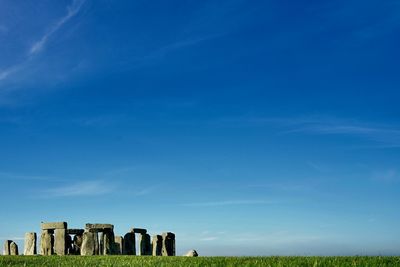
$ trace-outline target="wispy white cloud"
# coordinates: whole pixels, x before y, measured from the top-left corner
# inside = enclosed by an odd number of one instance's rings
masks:
[[[144,66],[153,64],[153,63],[158,61],[163,58],[170,53],[177,51],[181,49],[187,48],[198,45],[204,42],[212,40],[221,37],[227,33],[220,33],[218,34],[214,34],[210,35],[200,36],[189,38],[183,38],[170,43],[155,49],[147,54],[143,56],[136,58],[136,64],[134,64],[134,67],[137,68]],[[131,63],[129,60],[129,66]]]
[[[224,35],[225,34],[219,33],[221,34],[216,34],[203,36],[179,40],[173,43],[171,43],[165,46],[160,48],[152,53],[150,56],[153,57],[162,55],[170,51],[176,50],[182,48],[196,45],[203,42],[218,38]]]
[[[320,162],[311,161],[307,161],[306,164],[313,169],[319,172],[325,172],[329,171],[329,169],[325,164],[321,164]]]
[[[107,194],[112,192],[116,189],[116,185],[111,185],[101,180],[94,180],[90,181],[77,182],[69,185],[60,186],[43,191],[43,195],[46,199],[46,197],[61,197],[84,196],[93,196]]]
[[[226,201],[204,202],[200,202],[188,203],[182,204],[182,206],[193,207],[210,207],[225,206],[244,205],[266,205],[273,204],[277,203],[273,201],[259,200],[228,200]]]
[[[0,70],[0,81],[4,80],[10,76],[11,75],[21,70],[26,63],[26,60],[25,62],[18,64],[15,65],[2,70]]]
[[[141,196],[148,195],[154,192],[157,188],[156,186],[152,186],[154,187],[149,187],[140,189],[134,192],[133,194],[136,196]]]
[[[72,18],[77,15],[82,6],[86,0],[74,0],[67,8],[67,13],[57,21],[57,22],[50,26],[46,33],[38,40],[32,44],[25,59],[20,62],[6,68],[0,71],[0,82],[8,78],[12,75],[20,71],[25,68],[28,63],[32,60],[33,56],[38,54],[42,51],[52,35],[53,35],[67,22]]]
[[[78,13],[83,4],[84,4],[85,0],[73,0],[72,4],[71,5],[67,7],[67,14],[58,20],[55,24],[51,26],[47,32],[37,41],[31,46],[29,53],[32,55],[32,54],[36,54],[41,51],[48,41],[49,38],[56,32],[67,22]]]
[[[268,125],[281,128],[280,134],[291,134],[336,135],[350,136],[357,137],[361,140],[375,142],[371,147],[382,148],[391,148],[400,147],[400,127],[393,125],[388,125],[376,124],[372,122],[364,122],[353,119],[345,119],[328,116],[320,116],[286,117],[275,118],[267,117],[244,116],[235,118],[225,118],[216,122],[219,124],[231,124],[235,123],[235,126],[263,126]]]
[[[308,122],[293,128],[284,132],[288,134],[293,133],[320,134],[318,135],[345,135],[357,137],[376,142],[381,147],[400,147],[400,128],[392,128],[389,126],[382,126],[362,123],[362,124],[341,123],[317,121],[318,122]]]

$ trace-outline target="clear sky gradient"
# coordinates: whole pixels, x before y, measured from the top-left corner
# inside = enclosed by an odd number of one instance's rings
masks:
[[[395,0],[379,1],[351,0],[325,1],[168,1],[52,0],[32,1],[0,0],[0,199],[1,205],[0,242],[6,239],[20,240],[26,231],[39,231],[40,221],[68,221],[71,227],[81,227],[87,222],[114,223],[118,234],[123,235],[133,226],[148,228],[151,234],[167,231],[176,232],[178,255],[195,248],[201,255],[305,255],[400,254],[400,119],[400,2]]]

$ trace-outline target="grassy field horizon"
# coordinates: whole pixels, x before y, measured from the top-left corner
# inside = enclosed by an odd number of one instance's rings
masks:
[[[118,256],[67,256],[63,257],[57,256],[0,256],[0,266],[194,266],[283,266],[311,266],[315,267],[320,266],[353,266],[362,266],[366,267],[371,266],[400,266],[400,256],[328,256],[324,257],[320,256],[285,256],[253,257],[184,257],[180,256],[172,257],[152,257]]]

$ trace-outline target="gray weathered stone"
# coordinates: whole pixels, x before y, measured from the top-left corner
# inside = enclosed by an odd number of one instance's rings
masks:
[[[115,248],[114,241],[115,239],[113,231],[107,231],[105,232],[104,233],[104,242],[103,255],[113,255],[114,253],[114,246]]]
[[[114,225],[110,224],[93,224],[87,223],[85,227],[87,229],[105,230],[111,229],[113,230],[114,229]]]
[[[152,255],[155,256],[161,256],[162,254],[162,236],[160,235],[154,235],[152,239]]]
[[[15,255],[13,256],[18,255],[19,255],[18,250],[18,246],[15,242],[11,242],[10,245],[10,255]]]
[[[142,256],[146,255],[150,255],[152,254],[151,247],[150,235],[148,234],[141,234],[139,235],[139,239],[140,249],[139,247],[140,255]]]
[[[62,256],[67,254],[66,237],[66,229],[55,229],[54,238],[54,250],[55,254]]]
[[[100,232],[98,236],[99,244],[99,255],[105,255],[103,254],[104,252],[104,232]]]
[[[85,231],[82,236],[81,255],[88,256],[95,255],[95,234],[97,233],[86,231]]]
[[[191,257],[198,257],[198,254],[196,250],[191,250],[187,252],[184,256]]]
[[[12,241],[10,240],[5,240],[4,245],[3,255],[10,255],[10,245]]]
[[[132,227],[131,232],[141,234],[146,234],[147,232],[147,230],[142,228],[133,228]]]
[[[67,234],[72,235],[82,235],[84,231],[84,229],[67,229]]]
[[[162,234],[163,241],[162,252],[162,256],[175,256],[175,234],[174,234],[170,232],[167,232]]]
[[[74,253],[72,239],[71,235],[67,234],[66,237],[66,251],[67,255],[74,255]]]
[[[94,254],[97,255],[102,255],[101,253],[99,241],[99,235],[96,231],[94,234],[95,249]]]
[[[37,250],[36,245],[37,241],[37,237],[36,233],[32,232],[29,232],[25,234],[24,251],[24,255],[33,255],[37,254]]]
[[[75,235],[73,239],[73,246],[72,244],[73,250],[73,254],[76,255],[80,255],[81,253],[80,254],[82,243],[82,235]]]
[[[55,222],[43,223],[42,221],[41,225],[41,229],[43,230],[47,230],[62,229],[67,229],[67,223],[65,222]]]
[[[53,253],[53,249],[54,239],[53,235],[48,231],[50,230],[43,230],[41,234],[41,243],[40,241],[41,254],[46,256],[54,254]]]
[[[116,255],[119,255],[123,253],[123,237],[121,236],[115,236],[115,241],[114,239],[115,246],[114,251]]]
[[[135,240],[135,234],[132,232],[125,234],[124,238],[123,239],[123,244],[124,242],[123,249],[123,254],[126,255],[136,255]]]

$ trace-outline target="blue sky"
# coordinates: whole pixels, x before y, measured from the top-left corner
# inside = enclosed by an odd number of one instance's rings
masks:
[[[400,89],[399,61],[400,1],[328,1],[167,1],[51,0],[31,1],[0,0],[0,200],[2,208],[0,239],[20,240],[27,231],[39,231],[39,221],[68,221],[71,227],[81,227],[88,222],[114,223],[118,234],[124,234],[133,226],[148,228],[151,234],[167,231],[176,232],[178,255],[195,248],[202,255],[307,255],[400,254],[400,237],[398,205],[400,201]]]

